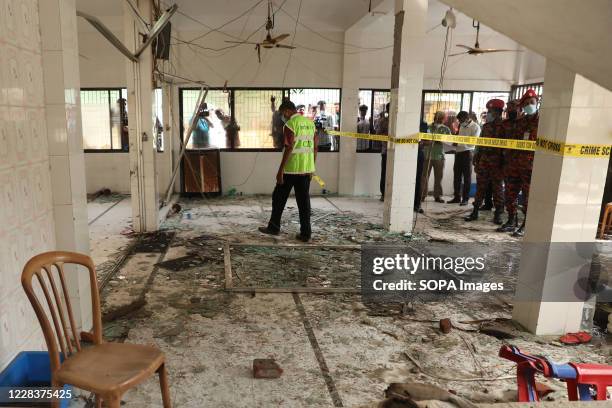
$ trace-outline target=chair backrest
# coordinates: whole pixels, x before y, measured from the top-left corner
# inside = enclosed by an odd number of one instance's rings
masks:
[[[61,251],[53,251],[40,254],[30,259],[24,267],[21,279],[22,285],[40,323],[48,349],[52,372],[57,371],[64,359],[81,350],[81,344],[74,318],[66,281],[64,265],[69,264],[80,265],[88,269],[91,289],[94,343],[99,345],[102,341],[102,330],[99,298],[95,267],[90,257],[77,253]],[[34,277],[36,277],[42,293],[37,293],[33,286]],[[47,303],[48,308],[43,307],[43,302]],[[51,315],[51,321],[47,315]],[[59,279],[59,284],[55,281]]]

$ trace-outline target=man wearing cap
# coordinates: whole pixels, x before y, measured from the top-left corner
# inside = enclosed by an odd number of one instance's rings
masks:
[[[317,139],[314,123],[308,118],[299,114],[294,103],[289,100],[284,100],[279,109],[285,121],[284,132],[284,151],[276,178],[276,185],[272,197],[272,213],[267,227],[260,227],[259,231],[266,234],[275,235],[280,234],[281,219],[287,200],[292,189],[295,189],[295,196],[299,212],[300,224],[300,232],[296,237],[299,241],[308,242],[311,237],[310,215],[311,209],[309,192],[310,182],[315,169]]]
[[[505,189],[505,208],[508,215],[507,221],[496,230],[499,232],[513,232],[518,228],[517,215],[517,195],[520,190],[520,179],[517,174],[518,170],[516,166],[516,154],[520,152],[519,150],[508,149],[504,149],[503,153],[504,157],[504,164],[503,169]],[[512,100],[507,103],[506,110],[506,119],[502,121],[501,128],[502,133],[501,137],[505,139],[520,139],[518,127],[521,114],[521,109],[519,106],[519,100]]]
[[[478,146],[473,158],[477,179],[477,186],[472,213],[464,219],[467,221],[473,221],[478,219],[480,205],[481,206],[489,183],[492,183],[495,210],[493,223],[502,224],[501,215],[503,212],[503,157],[502,149],[488,147]],[[492,138],[499,138],[500,134],[504,101],[499,99],[490,99],[486,105],[487,110],[486,123],[482,126],[481,137]]]
[[[523,194],[523,206],[522,210],[525,215],[522,223],[519,228],[514,231],[513,236],[523,236],[525,226],[531,177],[533,167],[534,151],[529,151],[515,150],[512,154],[512,162],[509,167],[508,172],[508,177],[511,181],[508,187],[507,203],[515,203],[521,190]],[[539,119],[538,104],[538,98],[536,92],[532,89],[528,89],[519,101],[519,107],[523,110],[523,115],[518,119],[516,135],[518,140],[536,140]],[[516,218],[516,207],[514,207],[514,218]]]

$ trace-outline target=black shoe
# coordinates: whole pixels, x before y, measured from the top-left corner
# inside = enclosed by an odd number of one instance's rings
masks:
[[[502,218],[503,211],[498,211],[496,210],[494,214],[493,224],[502,225]]]
[[[491,211],[493,208],[493,206],[488,204],[485,204],[478,210],[483,211]]]
[[[275,236],[279,235],[279,231],[276,231],[272,230],[268,227],[259,227],[258,230],[259,232],[270,235],[275,235]]]
[[[304,236],[301,234],[296,234],[295,238],[300,241],[306,243],[310,241],[310,237]]]
[[[384,196],[381,196],[380,199],[381,202],[384,202]]]
[[[435,198],[434,201],[438,203],[445,203],[445,201],[440,198]]]
[[[460,206],[467,206],[468,204],[468,200],[464,200],[460,202]]]
[[[465,217],[464,220],[469,222],[472,221],[478,220],[479,212],[478,208],[475,206],[472,212],[469,216]]]
[[[516,215],[509,215],[508,220],[498,228],[495,230],[498,232],[512,232],[516,230],[518,225],[518,221],[517,220]]]
[[[424,212],[425,211],[421,208],[416,208],[415,207],[414,212],[420,213],[418,214],[423,214]]]
[[[458,197],[456,197],[451,200],[445,202],[451,204],[456,204],[461,203],[461,199]]]
[[[513,232],[512,236],[515,237],[523,237],[524,235],[525,223],[525,219],[524,219],[520,227]]]

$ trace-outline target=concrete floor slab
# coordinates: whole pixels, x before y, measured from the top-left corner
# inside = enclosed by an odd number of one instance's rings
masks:
[[[132,314],[108,323],[107,327],[120,326],[125,333],[119,340],[158,345],[167,355],[174,406],[187,407],[336,407],[371,406],[382,399],[382,391],[392,381],[421,381],[451,389],[478,402],[511,401],[516,396],[512,364],[496,356],[502,341],[475,331],[475,326],[459,321],[510,317],[511,306],[506,299],[493,297],[485,302],[464,297],[442,302],[412,304],[400,313],[397,305],[373,308],[364,306],[357,295],[299,295],[299,305],[291,294],[231,294],[223,291],[224,271],[222,246],[224,242],[241,242],[283,244],[296,243],[290,234],[298,229],[296,208],[287,208],[283,221],[283,235],[270,237],[255,231],[269,215],[266,205],[270,198],[245,196],[207,200],[184,200],[182,213],[170,217],[162,227],[177,233],[164,256],[165,261],[193,255],[204,261],[196,266],[175,269],[159,268],[146,292],[144,306]],[[406,238],[396,234],[387,234],[379,228],[383,215],[376,209],[383,205],[375,199],[334,197],[332,203],[318,196],[313,202],[313,231],[316,244],[352,244],[371,241],[404,242]],[[430,204],[425,215],[417,220],[418,233],[424,237],[444,240],[488,242],[495,233],[493,224],[484,219],[468,226],[460,217],[462,209],[443,204]],[[522,332],[512,343],[530,352],[549,356],[557,361],[612,363],[607,345],[597,343],[575,347],[561,347],[551,338],[537,338]],[[158,382],[154,378],[125,395],[126,407],[161,407]],[[251,366],[253,358],[275,358],[285,371],[278,380],[256,380],[252,378]],[[440,333],[437,322],[442,318],[450,318],[459,328],[446,335]],[[543,381],[556,390],[552,397],[561,401],[565,394],[563,383]],[[464,381],[473,377],[505,378],[497,381]],[[423,371],[414,364],[407,355],[419,362]],[[508,239],[507,234],[498,234],[499,239]]]

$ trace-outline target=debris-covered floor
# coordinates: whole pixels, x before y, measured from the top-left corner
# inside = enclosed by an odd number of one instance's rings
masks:
[[[597,338],[589,345],[564,347],[553,338],[536,338],[515,328],[506,320],[511,314],[511,300],[493,296],[484,304],[457,297],[437,303],[392,304],[366,307],[354,290],[359,286],[359,251],[352,247],[365,242],[450,241],[503,242],[517,246],[517,239],[496,232],[485,211],[480,222],[464,223],[465,207],[427,202],[426,213],[418,217],[413,238],[387,232],[381,226],[383,204],[377,200],[361,198],[313,197],[313,244],[328,244],[327,248],[274,248],[278,245],[299,244],[293,237],[299,230],[296,203],[290,199],[284,218],[284,232],[278,237],[262,236],[255,228],[266,223],[270,208],[270,196],[181,200],[182,211],[169,217],[159,233],[138,238],[129,234],[129,199],[118,197],[118,204],[91,225],[92,252],[101,269],[105,337],[109,340],[156,344],[166,353],[175,407],[343,407],[375,406],[390,382],[418,381],[436,384],[477,402],[515,401],[514,364],[496,357],[500,346],[508,341],[531,353],[546,355],[557,361],[611,363],[610,350]],[[234,287],[261,288],[303,287],[336,288],[340,293],[322,294],[300,293],[229,293],[225,291],[224,247],[226,243],[256,243],[252,246],[229,245]],[[151,379],[124,397],[127,407],[162,407],[157,379]],[[279,379],[253,379],[251,366],[254,358],[274,358],[284,371]],[[546,398],[557,400],[565,399],[564,383],[541,381],[556,390]],[[455,327],[447,335],[440,332],[438,320],[449,317]],[[99,198],[89,204],[99,213],[104,210]],[[118,211],[117,218],[109,217],[112,211]]]

